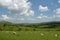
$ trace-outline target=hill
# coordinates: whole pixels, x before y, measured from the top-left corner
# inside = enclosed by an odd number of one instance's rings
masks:
[[[8,31],[21,31],[21,30],[23,31],[27,31],[31,30],[29,31],[34,30],[34,31],[37,30],[59,30],[60,32],[60,22],[49,22],[37,23],[30,24],[26,23],[22,24],[10,23],[12,22],[1,21],[0,24],[0,30],[3,31],[3,30]]]

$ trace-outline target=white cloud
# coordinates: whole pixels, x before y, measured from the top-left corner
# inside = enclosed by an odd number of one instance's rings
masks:
[[[26,19],[23,18],[18,19],[16,20],[21,20],[22,21]]]
[[[34,12],[35,11],[31,10],[27,13],[29,13],[29,16],[34,16]]]
[[[57,8],[56,10],[56,14],[60,15],[60,8]]]
[[[21,18],[21,20],[24,20],[24,18]]]
[[[0,5],[3,6],[10,6],[12,2],[12,0],[0,0]]]
[[[37,19],[35,18],[28,18],[27,20],[35,21]]]
[[[58,3],[60,3],[60,0],[58,0]]]
[[[0,20],[5,21],[11,21],[9,22],[14,21],[17,19],[13,18],[12,18],[7,15],[1,15],[2,17],[1,16]]]
[[[22,16],[34,16],[34,11],[32,10],[27,11],[19,14]]]
[[[17,14],[17,13],[24,16],[26,15],[27,16],[33,16],[34,15],[34,11],[30,9],[32,4],[29,2],[27,1],[29,0],[0,0],[0,6],[7,7],[7,9],[8,9],[10,13],[14,13]]]
[[[40,5],[39,8],[40,11],[43,12],[48,11],[49,10],[47,6],[43,7],[45,6]]]
[[[60,17],[60,8],[58,8],[54,11],[56,12],[55,16],[58,17]]]
[[[2,15],[2,19],[4,20],[8,20],[10,18],[6,15]]]
[[[41,14],[36,18],[42,19],[43,18],[48,18],[48,16]]]

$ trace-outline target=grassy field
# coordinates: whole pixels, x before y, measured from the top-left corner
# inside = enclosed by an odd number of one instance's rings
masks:
[[[0,40],[60,40],[60,31],[0,31]]]
[[[0,22],[0,40],[60,40],[60,22],[51,22],[43,23],[29,24],[15,24],[8,22]]]

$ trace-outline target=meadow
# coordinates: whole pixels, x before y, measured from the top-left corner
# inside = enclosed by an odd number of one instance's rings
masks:
[[[58,31],[0,31],[0,40],[60,40],[60,32]],[[14,35],[14,33],[15,33],[15,34]]]
[[[53,22],[43,23],[39,24],[41,23],[31,24],[15,24],[8,22],[0,22],[0,40],[60,40],[60,22]]]

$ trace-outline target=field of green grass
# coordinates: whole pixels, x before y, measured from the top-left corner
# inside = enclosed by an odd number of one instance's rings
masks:
[[[43,23],[29,24],[16,24],[8,22],[0,22],[0,40],[60,40],[60,22],[51,22]]]
[[[0,40],[60,40],[60,31],[0,31]]]

